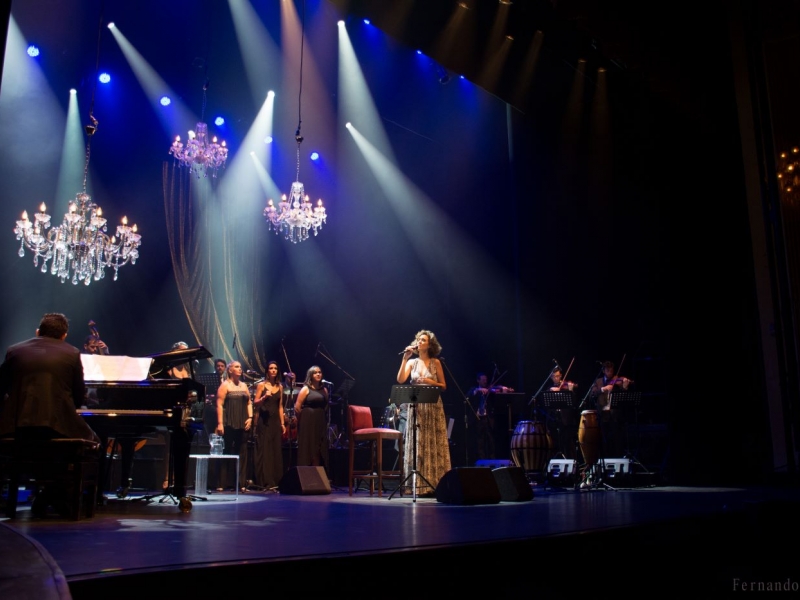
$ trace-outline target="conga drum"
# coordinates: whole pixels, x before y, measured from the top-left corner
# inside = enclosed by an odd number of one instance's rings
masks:
[[[598,412],[595,410],[587,410],[582,412],[578,432],[578,439],[585,463],[587,467],[594,465],[598,459],[601,437],[600,432]]]
[[[544,470],[553,452],[553,442],[543,423],[528,421],[520,421],[514,430],[511,440],[511,458],[515,465],[531,472],[539,472]]]

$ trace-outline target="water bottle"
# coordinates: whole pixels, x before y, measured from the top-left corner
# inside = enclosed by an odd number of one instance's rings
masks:
[[[224,450],[224,441],[223,436],[216,434],[212,434],[210,437],[210,455],[222,455]]]

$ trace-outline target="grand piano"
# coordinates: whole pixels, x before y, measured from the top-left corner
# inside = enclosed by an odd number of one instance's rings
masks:
[[[108,448],[108,443],[112,438],[121,448],[121,479],[117,494],[118,498],[127,496],[131,481],[131,472],[136,444],[154,433],[157,427],[165,427],[170,433],[170,466],[172,487],[168,492],[180,499],[186,497],[186,478],[191,439],[195,430],[188,421],[189,409],[187,399],[190,392],[195,390],[200,398],[204,398],[204,386],[193,379],[156,379],[157,375],[166,372],[169,367],[188,362],[194,377],[194,361],[210,357],[210,352],[201,346],[193,348],[179,349],[146,357],[151,359],[148,378],[138,381],[86,380],[86,385],[97,397],[97,404],[77,411],[100,437],[104,448]],[[100,495],[107,481],[110,462],[105,451],[101,456],[101,474],[103,483],[100,487]]]

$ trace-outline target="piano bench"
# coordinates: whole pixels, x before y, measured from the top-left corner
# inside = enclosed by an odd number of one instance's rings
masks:
[[[9,438],[0,440],[0,487],[4,482],[7,486],[6,517],[14,518],[16,514],[19,486],[29,486],[60,489],[66,492],[63,516],[76,521],[84,517],[90,518],[94,516],[99,482],[99,443],[84,439],[18,440]]]

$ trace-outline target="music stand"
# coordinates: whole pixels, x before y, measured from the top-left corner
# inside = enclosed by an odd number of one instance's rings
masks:
[[[556,392],[548,391],[542,393],[540,397],[542,405],[548,410],[544,411],[547,418],[551,425],[555,423],[556,436],[558,441],[559,451],[563,458],[567,458],[565,449],[569,443],[568,439],[563,439],[569,435],[570,431],[567,429],[562,437],[562,427],[568,428],[573,417],[573,412],[575,408],[575,400],[573,391],[562,391]],[[553,414],[552,411],[558,411],[557,419]]]
[[[543,404],[546,408],[563,409],[574,409],[574,396],[572,391],[562,391],[560,392],[543,392],[541,396]]]
[[[410,416],[409,421],[411,429],[412,461],[412,470],[391,494],[389,501],[399,489],[402,495],[402,487],[411,479],[412,496],[413,502],[416,502],[417,494],[417,478],[422,479],[430,488],[434,489],[433,485],[421,474],[417,470],[417,447],[416,443],[417,437],[416,404],[421,403],[434,403],[438,401],[441,391],[438,386],[414,385],[393,385],[390,399],[395,405],[408,404]]]

